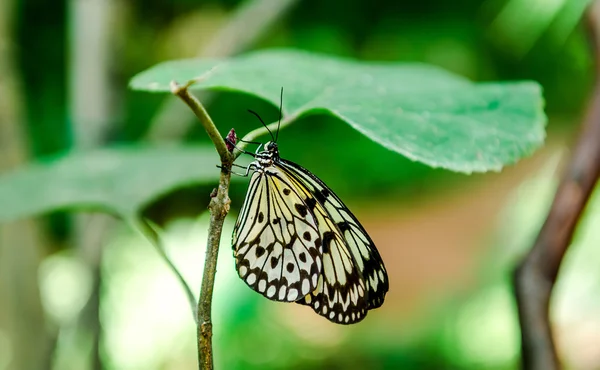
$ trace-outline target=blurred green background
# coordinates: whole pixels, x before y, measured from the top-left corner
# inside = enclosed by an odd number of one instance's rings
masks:
[[[499,173],[466,176],[430,169],[384,149],[334,118],[308,116],[280,133],[281,155],[308,168],[328,183],[352,209],[372,235],[390,273],[390,291],[382,308],[372,311],[362,323],[349,327],[333,325],[304,306],[271,302],[250,291],[236,275],[230,247],[231,229],[248,185],[244,180],[234,182],[231,192],[232,210],[224,231],[214,301],[214,338],[217,369],[514,369],[518,367],[519,333],[509,280],[514,263],[529,247],[548,207],[567,147],[573,142],[593,80],[593,62],[582,17],[588,0],[329,1],[259,0],[242,1],[140,0],[1,0],[0,5],[0,172],[9,171],[29,162],[72,149],[83,150],[144,142],[167,146],[182,142],[208,144],[206,135],[183,104],[174,98],[126,90],[127,82],[134,74],[164,60],[200,56],[227,56],[254,49],[286,46],[369,60],[418,61],[437,65],[476,81],[534,79],[543,86],[549,120],[547,145],[533,156]],[[0,225],[0,369],[195,369],[195,327],[182,289],[153,248],[127,226],[107,216],[58,212],[32,220],[22,220]],[[557,341],[568,368],[600,369],[600,314],[598,252],[600,233],[591,226],[600,222],[600,199],[593,199],[565,263],[552,308]],[[164,236],[169,253],[196,290],[199,286],[205,249],[208,195],[214,184],[177,190],[148,207],[146,214],[165,228]],[[245,109],[255,109],[269,122],[277,118],[277,108],[247,95],[232,93],[199,93],[223,136],[233,127],[242,135],[258,125]],[[198,166],[216,165],[199,159]]]

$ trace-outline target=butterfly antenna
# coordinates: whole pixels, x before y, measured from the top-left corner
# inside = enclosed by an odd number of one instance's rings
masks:
[[[283,85],[281,88],[280,99],[280,103],[279,118],[276,135],[275,142],[277,142],[278,138],[279,128],[280,130],[280,125],[282,117],[282,109],[283,91]]]
[[[248,112],[249,112],[257,117],[263,125],[267,130],[271,136],[273,140],[274,141],[276,142],[275,138],[272,133],[268,127],[264,122],[260,116],[255,112],[249,109],[248,108]]]

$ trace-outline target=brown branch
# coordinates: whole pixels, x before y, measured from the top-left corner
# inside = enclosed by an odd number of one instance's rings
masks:
[[[581,133],[560,184],[548,215],[530,252],[517,267],[514,273],[514,286],[521,328],[522,352],[522,365],[524,369],[541,370],[552,370],[561,368],[553,339],[549,316],[549,305],[551,293],[557,278],[561,262],[572,240],[573,234],[580,217],[600,174],[600,74],[596,73],[596,82],[588,110],[583,122]],[[596,0],[590,7],[587,14],[596,60],[596,69],[600,64],[598,41],[600,40],[600,1]]]
[[[229,211],[230,205],[230,200],[228,195],[228,191],[230,183],[230,171],[231,166],[227,169],[223,169],[220,176],[220,181],[216,194],[210,201],[209,207],[211,214],[204,270],[197,312],[197,320],[198,356],[200,369],[205,370],[213,370],[212,331],[212,324],[211,317],[212,301],[214,282],[216,271],[219,245],[224,221]]]
[[[177,82],[173,81],[171,83],[171,89],[172,93],[181,99],[189,106],[192,111],[200,120],[208,135],[213,142],[222,162],[225,165],[232,162],[233,158],[228,150],[222,137],[203,106],[194,95],[191,94],[188,89],[189,85],[180,86]]]
[[[194,96],[189,93],[188,86],[181,86],[172,81],[171,85],[173,94],[182,99],[197,116],[214,144],[221,159],[221,170],[219,185],[215,194],[211,196],[209,207],[211,215],[209,227],[205,263],[200,294],[196,310],[198,357],[199,369],[204,370],[213,370],[212,332],[212,324],[211,315],[213,291],[217,264],[218,252],[224,220],[230,209],[230,200],[228,194],[231,170],[234,157],[228,150],[222,137],[203,106]]]

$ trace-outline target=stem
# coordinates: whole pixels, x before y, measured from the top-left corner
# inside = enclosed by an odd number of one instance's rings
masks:
[[[211,313],[214,282],[216,271],[218,252],[224,220],[230,209],[230,200],[228,194],[232,165],[235,158],[227,149],[224,141],[202,104],[195,97],[189,93],[188,89],[189,85],[181,86],[175,82],[171,82],[172,92],[186,103],[197,116],[214,144],[220,157],[222,169],[218,188],[215,195],[211,197],[209,208],[211,214],[208,237],[205,263],[200,293],[196,311],[198,358],[199,370],[213,370],[212,328]]]
[[[196,311],[198,360],[200,370],[212,370],[214,366],[212,343],[212,323],[211,318],[212,300],[217,264],[218,252],[224,221],[230,209],[230,200],[228,194],[230,183],[232,165],[235,159],[241,152],[233,154],[228,151],[225,142],[203,106],[189,91],[188,87],[197,81],[193,80],[182,86],[172,80],[171,85],[172,93],[184,101],[199,119],[215,146],[221,160],[221,171],[219,185],[215,195],[211,197],[209,208],[211,214],[202,284]],[[295,115],[291,115],[280,122],[274,122],[265,127],[258,128],[247,134],[242,140],[253,141],[256,137],[267,134],[269,130],[286,127],[294,120]],[[246,144],[241,142],[239,148],[244,149]],[[172,267],[176,273],[176,269]]]
[[[185,291],[189,303],[192,311],[194,320],[196,320],[197,311],[196,304],[196,299],[191,289],[180,272],[168,256],[157,232],[158,228],[157,226],[151,223],[151,221],[143,219],[141,217],[137,217],[129,221],[134,229],[141,233],[144,237],[150,241],[175,275],[177,277]]]
[[[200,294],[198,302],[197,319],[198,357],[200,369],[208,370],[213,369],[212,332],[211,309],[215,275],[217,266],[218,252],[222,231],[223,224],[230,207],[230,200],[228,195],[228,191],[230,183],[230,171],[223,169],[220,176],[219,184],[216,195],[210,201],[209,208],[211,213],[204,270]]]
[[[596,58],[596,81],[594,90],[576,147],[566,169],[545,222],[531,250],[514,272],[514,286],[521,328],[522,350],[522,364],[524,369],[543,370],[553,370],[561,368],[552,334],[549,316],[549,306],[551,294],[564,256],[570,244],[581,215],[600,174],[600,94],[600,0],[590,4],[587,14]]]
[[[227,149],[224,140],[205,109],[201,103],[188,91],[189,84],[182,86],[173,80],[171,83],[171,89],[172,93],[184,101],[200,120],[208,135],[212,140],[219,155],[223,166],[229,165],[230,168],[233,161],[233,158]],[[194,82],[196,81],[190,81],[190,84]]]
[[[91,273],[92,286],[92,290],[87,301],[78,318],[78,324],[77,335],[91,335],[91,369],[98,370],[105,369],[101,356],[101,345],[103,333],[103,328],[100,315],[101,289],[104,277],[101,266],[103,258],[107,235],[107,231],[112,229],[115,221],[112,217],[106,214],[99,214],[87,215],[83,214],[77,216],[76,223],[77,227],[75,236],[80,240],[77,244],[79,257],[87,266]]]

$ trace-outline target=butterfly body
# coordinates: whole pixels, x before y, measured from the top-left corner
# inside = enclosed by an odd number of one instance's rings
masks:
[[[363,320],[368,310],[381,306],[388,288],[388,279],[384,264],[371,239],[355,217],[335,194],[317,177],[301,166],[281,158],[276,143],[272,141],[265,144],[264,150],[256,153],[255,159],[248,167],[248,171],[253,170],[247,195],[234,228],[232,243],[238,274],[252,289],[272,300],[297,303],[311,306],[317,313],[335,323],[350,324]]]

